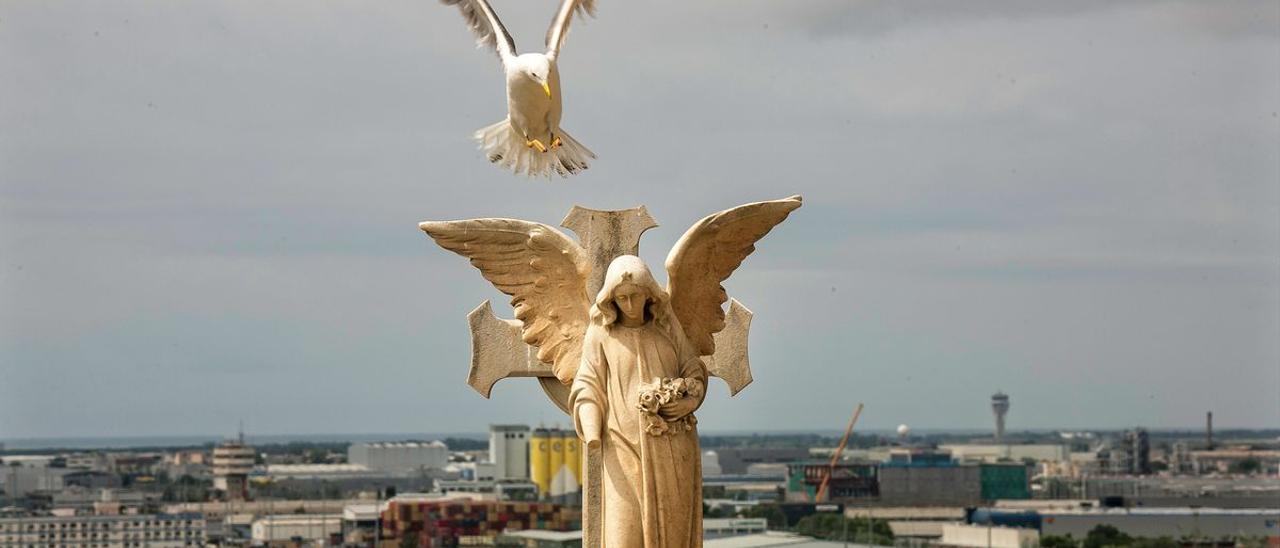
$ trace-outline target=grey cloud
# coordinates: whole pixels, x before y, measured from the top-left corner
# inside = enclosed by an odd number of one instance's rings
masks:
[[[1026,2],[1014,0],[982,0],[962,2],[870,0],[866,1],[818,0],[760,7],[770,11],[774,21],[781,21],[820,37],[849,36],[874,37],[889,33],[925,27],[946,28],[989,21],[1019,21],[1053,19],[1106,17],[1121,11],[1140,11],[1153,23],[1163,20],[1175,22],[1191,32],[1202,32],[1224,37],[1276,36],[1280,13],[1274,4],[1245,0],[1222,2],[1164,2],[1156,0],[1090,0],[1067,2]]]

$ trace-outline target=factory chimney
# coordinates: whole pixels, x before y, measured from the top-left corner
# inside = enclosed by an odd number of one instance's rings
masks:
[[[1206,447],[1209,451],[1214,449],[1213,432],[1213,412],[1208,410],[1206,418]]]

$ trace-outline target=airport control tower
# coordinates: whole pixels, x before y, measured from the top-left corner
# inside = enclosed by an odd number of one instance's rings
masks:
[[[247,478],[254,468],[256,452],[253,448],[245,444],[243,429],[235,441],[226,441],[214,448],[212,458],[212,471],[214,478],[214,487],[224,493],[225,500],[232,501],[239,501],[248,500],[249,496]]]
[[[991,398],[991,404],[996,423],[995,439],[998,443],[1003,441],[1005,428],[1005,417],[1010,407],[1009,396],[998,390]]]

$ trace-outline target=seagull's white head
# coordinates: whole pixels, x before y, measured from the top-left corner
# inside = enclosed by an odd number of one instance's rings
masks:
[[[549,81],[551,70],[551,60],[545,55],[537,53],[528,53],[517,56],[513,65],[516,73],[523,77],[531,80],[540,86],[544,91],[548,97],[551,97],[551,90],[549,85]]]

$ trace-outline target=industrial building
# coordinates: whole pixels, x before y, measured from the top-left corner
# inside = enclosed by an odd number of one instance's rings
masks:
[[[829,461],[810,461],[788,464],[787,498],[788,502],[847,502],[857,500],[877,501],[879,496],[878,467],[877,463],[853,462],[838,462],[832,467]],[[830,475],[826,490],[821,500],[816,500],[819,485]]]
[[[879,489],[882,503],[892,506],[966,506],[999,499],[1030,499],[1029,472],[1027,466],[1020,463],[1000,464],[995,463],[965,464],[941,459],[942,452],[928,453],[927,457],[908,460],[895,459],[883,464],[879,471]]]
[[[6,496],[15,499],[24,497],[35,492],[55,492],[64,489],[64,477],[78,470],[62,468],[53,468],[43,465],[28,465],[11,464],[0,467],[0,488]],[[7,458],[6,460],[15,463],[21,462],[16,459]]]
[[[939,445],[939,449],[950,453],[952,458],[961,462],[986,462],[991,463],[1015,461],[1020,462],[1024,461],[1064,463],[1069,462],[1071,454],[1067,445],[1063,444],[947,444]]]
[[[940,525],[941,535],[939,544],[943,546],[963,548],[1020,548],[1039,545],[1040,534],[1036,531],[1031,529],[1008,527],[971,525],[971,524],[949,523]]]
[[[342,512],[342,536],[343,544],[347,546],[376,546],[376,539],[380,526],[379,504],[359,503],[345,506]]]
[[[529,458],[530,428],[525,425],[490,425],[489,462],[493,464],[493,479],[502,480],[512,479],[519,480],[529,480]]]
[[[235,537],[248,538],[252,532],[252,520],[254,516],[275,515],[321,515],[342,513],[347,506],[362,502],[357,500],[261,500],[257,501],[229,501],[176,503],[163,506],[162,512],[172,514],[198,514],[203,516],[206,523],[206,537],[212,543],[219,544],[222,539]]]
[[[580,493],[582,457],[579,439],[574,431],[568,430],[537,428],[532,433],[529,445],[529,460],[530,480],[538,487],[540,495],[544,498],[566,497]]]
[[[763,518],[704,518],[703,523],[704,539],[711,539],[733,537],[763,533],[767,530],[767,520]]]
[[[719,463],[718,453],[715,451],[704,451],[701,457],[701,466],[704,478],[719,476],[724,473]]]
[[[1280,542],[1280,508],[1253,509],[1191,508],[1094,508],[1064,509],[1019,509],[980,508],[971,512],[967,521],[972,524],[1012,527],[1038,531],[1041,537],[1070,535],[1074,538],[1081,539],[1098,526],[1110,526],[1127,535],[1140,538],[1170,537],[1180,541],[1265,540],[1275,545]]]
[[[581,548],[583,531],[558,531],[526,530],[499,534],[494,545],[513,548]]]
[[[109,463],[107,459],[103,454],[95,452],[90,452],[86,453],[77,453],[65,456],[65,468],[88,470],[103,471],[107,471],[109,467]]]
[[[1148,432],[1143,427],[1125,431],[1118,451],[1113,451],[1113,457],[1119,457],[1114,468],[1130,475],[1151,475],[1150,445]]]
[[[1100,525],[1109,525],[1126,534],[1137,537],[1160,537],[1212,539],[1261,537],[1280,542],[1280,509],[1150,508],[1116,509],[1048,512],[1041,513],[1041,534],[1083,537],[1091,530]]]
[[[975,504],[981,502],[981,471],[978,466],[939,465],[905,466],[891,466],[887,464],[880,469],[879,484],[882,504],[893,506],[962,506]]]
[[[744,448],[722,447],[714,450],[713,454],[721,474],[732,475],[748,474],[748,468],[754,464],[777,463],[789,463],[805,461],[810,458],[809,451],[803,448]],[[719,475],[717,474],[708,474],[704,467],[704,475]]]
[[[251,526],[251,538],[255,546],[297,546],[299,541],[307,545],[334,545],[332,541],[341,539],[343,514],[323,514],[321,515],[267,515],[254,520]]]
[[[449,457],[448,447],[441,441],[430,442],[397,442],[355,443],[348,447],[348,464],[362,465],[370,470],[391,474],[410,474],[431,468],[442,469],[447,465]]]
[[[920,507],[971,506],[1000,499],[1030,499],[1030,468],[1022,463],[962,463],[955,461],[949,451],[918,447],[914,448],[893,448],[884,462],[848,461],[814,461],[789,464],[786,499],[790,502],[841,503],[860,506],[875,504],[898,507]],[[816,498],[820,484],[827,481],[827,490],[820,500]]]
[[[436,491],[445,495],[460,493],[468,493],[490,495],[496,500],[509,501],[536,501],[542,498],[538,487],[531,482],[510,480],[498,482],[491,480],[437,480],[433,483]]]
[[[157,498],[158,494],[152,494],[150,498],[142,492],[131,490],[109,489],[86,489],[77,487],[62,490],[51,494],[50,500],[52,508],[69,510],[78,515],[116,515],[124,513],[138,513],[149,501]]]
[[[363,465],[353,464],[274,464],[265,466],[265,475],[273,481],[296,480],[319,480],[334,481],[355,478],[383,477],[385,474],[374,471]]]
[[[879,472],[880,502],[890,506],[970,506],[1000,499],[1029,499],[1030,495],[1028,467],[1022,464],[948,464],[940,463],[906,464],[889,462],[881,466]]]
[[[1230,473],[1242,470],[1248,462],[1256,465],[1255,473],[1273,477],[1280,475],[1280,450],[1259,450],[1246,448],[1222,448],[1211,450],[1189,451],[1190,469],[1195,473]]]
[[[0,518],[0,546],[39,546],[52,548],[77,547],[121,548],[144,546],[155,548],[174,548],[205,545],[205,519],[199,514],[136,514],[134,515]]]

